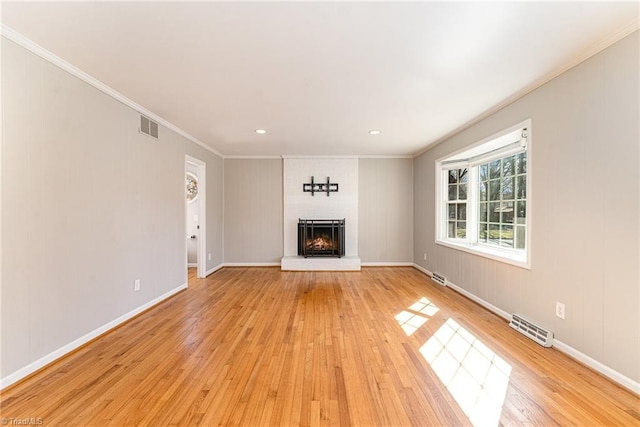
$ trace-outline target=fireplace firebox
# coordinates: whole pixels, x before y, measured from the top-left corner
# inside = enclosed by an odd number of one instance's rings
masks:
[[[341,257],[345,255],[345,219],[323,220],[299,219],[298,228],[298,255],[306,257]]]

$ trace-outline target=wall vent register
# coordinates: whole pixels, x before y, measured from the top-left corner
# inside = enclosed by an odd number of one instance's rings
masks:
[[[143,134],[147,135],[155,139],[158,139],[158,123],[146,117],[141,115],[140,118],[140,125],[139,132]]]
[[[443,286],[446,286],[446,278],[443,276],[437,273],[432,273],[432,279],[437,283]]]
[[[545,347],[551,347],[553,343],[553,332],[545,329],[531,322],[516,314],[512,314],[512,320],[509,324],[509,326],[539,344]]]

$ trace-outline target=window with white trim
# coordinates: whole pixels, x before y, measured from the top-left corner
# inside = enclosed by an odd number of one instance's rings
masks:
[[[530,264],[529,254],[531,245],[530,218],[531,201],[530,180],[531,122],[528,120],[436,162],[436,243],[528,268]]]

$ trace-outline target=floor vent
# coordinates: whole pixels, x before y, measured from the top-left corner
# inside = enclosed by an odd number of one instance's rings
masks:
[[[158,123],[157,123],[146,117],[141,115],[140,118],[140,125],[139,132],[152,137],[158,140]]]
[[[524,319],[520,316],[513,313],[511,322],[509,324],[510,327],[518,331],[544,347],[551,347],[553,340],[553,332],[547,330],[538,326],[531,322]]]
[[[443,276],[437,273],[432,273],[432,279],[437,283],[443,286],[447,285],[446,284],[446,278]]]

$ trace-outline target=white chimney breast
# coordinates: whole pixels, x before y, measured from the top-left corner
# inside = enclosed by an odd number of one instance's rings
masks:
[[[299,219],[345,219],[345,257],[358,258],[358,182],[359,174],[358,167],[359,163],[357,157],[339,158],[284,157],[283,164],[284,224],[284,257],[297,257],[297,224]],[[338,192],[331,192],[328,198],[326,193],[316,193],[312,196],[310,192],[303,192],[303,183],[310,183],[313,175],[315,183],[325,183],[328,176],[331,183],[336,183],[340,186]]]

